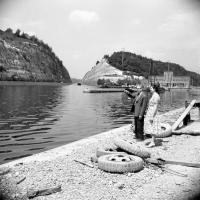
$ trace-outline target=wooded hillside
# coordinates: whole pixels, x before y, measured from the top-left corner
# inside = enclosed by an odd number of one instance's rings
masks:
[[[106,55],[103,57],[107,59],[109,64],[117,68],[118,69],[125,71],[130,71],[134,73],[135,75],[139,75],[143,76],[147,78],[150,75],[163,75],[164,71],[168,71],[168,63],[169,65],[169,70],[174,72],[174,76],[190,76],[192,80],[194,86],[200,86],[200,74],[196,73],[197,72],[188,71],[183,67],[175,63],[169,63],[158,61],[129,52],[125,52],[119,51],[121,52],[115,52],[110,56]]]

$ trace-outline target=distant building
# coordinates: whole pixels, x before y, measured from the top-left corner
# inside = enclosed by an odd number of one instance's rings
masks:
[[[166,71],[168,72],[164,72],[164,76],[149,76],[149,80],[151,83],[155,83],[159,82],[160,84],[160,86],[164,87],[185,88],[189,88],[190,86],[190,77],[188,76],[173,76],[173,72],[171,71]]]

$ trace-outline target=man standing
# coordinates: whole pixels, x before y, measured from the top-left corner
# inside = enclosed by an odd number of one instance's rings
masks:
[[[144,139],[144,116],[147,108],[148,102],[148,94],[149,88],[145,87],[143,87],[141,91],[140,91],[136,97],[132,96],[132,98],[135,98],[133,104],[131,111],[134,113],[134,118],[135,132],[135,136],[138,142],[139,141],[143,141]],[[131,94],[129,93],[128,95],[130,96]]]

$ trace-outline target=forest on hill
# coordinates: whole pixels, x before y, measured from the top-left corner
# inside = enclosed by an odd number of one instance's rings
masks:
[[[150,58],[144,57],[140,55],[136,55],[135,53],[120,51],[118,52],[114,52],[111,56],[107,55],[103,57],[107,59],[108,63],[114,67],[123,71],[130,71],[134,73],[132,74],[143,76],[146,78],[150,75],[161,75],[161,77],[164,73],[164,71],[169,71],[167,70],[173,71],[175,77],[176,76],[190,76],[193,84],[195,86],[200,86],[200,74],[190,71],[187,70],[183,67],[178,64],[174,63],[170,63],[154,60]]]

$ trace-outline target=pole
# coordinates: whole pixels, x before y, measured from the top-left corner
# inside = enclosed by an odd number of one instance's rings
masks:
[[[153,71],[154,79],[154,83],[153,83],[155,86],[155,74],[154,67],[154,63],[152,63],[153,67]]]
[[[122,63],[121,61],[122,65],[122,70],[124,66],[123,59],[124,61],[124,48],[122,48]]]
[[[171,75],[169,81],[170,81],[169,84],[170,89],[171,87],[172,77]],[[169,76],[169,72],[170,66],[168,61],[168,63],[168,74]]]
[[[167,76],[169,77],[169,62],[168,62],[168,75]],[[171,86],[169,81],[169,88],[171,88]],[[169,80],[170,81],[170,80]]]
[[[150,63],[149,72],[148,83],[149,85],[149,80],[151,84],[151,79],[150,81],[151,77],[151,61]]]

